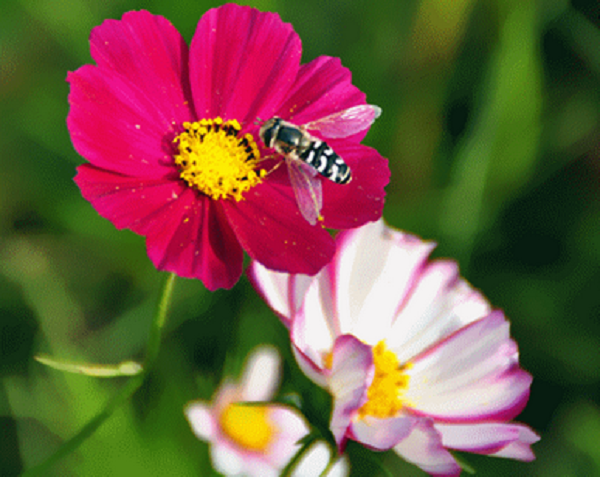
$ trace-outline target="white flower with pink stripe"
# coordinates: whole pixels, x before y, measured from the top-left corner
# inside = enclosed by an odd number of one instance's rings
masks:
[[[460,277],[456,263],[448,260],[428,260],[435,244],[393,229],[379,221],[337,235],[337,253],[331,263],[315,277],[273,272],[254,262],[248,273],[259,291],[289,329],[295,355],[301,368],[313,381],[329,390],[334,400],[330,427],[341,450],[349,438],[375,450],[392,450],[432,475],[453,476],[461,472],[449,449],[529,461],[535,458],[529,446],[540,439],[528,426],[510,422],[524,407],[528,399],[532,377],[519,367],[517,346],[509,334],[509,324],[500,310],[492,310],[485,298]]]
[[[281,376],[279,355],[274,348],[263,346],[254,351],[248,360],[239,384],[228,381],[222,384],[211,403],[200,401],[191,402],[184,411],[193,431],[198,438],[211,444],[210,452],[213,465],[218,472],[229,477],[277,477],[301,447],[301,439],[307,436],[310,430],[300,413],[282,405],[272,404],[248,405],[243,403],[269,401],[275,397]],[[346,477],[349,473],[349,464],[346,458],[339,458],[332,465],[330,449],[321,441],[316,441],[294,466],[291,477],[312,477],[319,474],[328,477]]]

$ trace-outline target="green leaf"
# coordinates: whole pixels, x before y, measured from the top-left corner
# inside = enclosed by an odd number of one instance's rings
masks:
[[[143,367],[139,363],[132,361],[125,361],[115,365],[105,364],[93,364],[79,363],[57,360],[47,355],[34,356],[35,360],[45,365],[57,370],[71,373],[80,374],[100,378],[108,378],[128,376],[133,376],[143,372]]]

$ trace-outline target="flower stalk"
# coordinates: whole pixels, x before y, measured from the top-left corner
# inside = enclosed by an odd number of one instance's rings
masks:
[[[47,475],[48,470],[60,460],[74,451],[102,425],[123,404],[141,387],[158,355],[163,331],[169,309],[171,304],[174,285],[176,275],[170,272],[165,280],[155,316],[150,330],[142,372],[129,379],[120,391],[111,398],[100,412],[85,425],[81,429],[78,433],[62,444],[57,451],[40,464],[24,472],[21,477],[30,477]]]

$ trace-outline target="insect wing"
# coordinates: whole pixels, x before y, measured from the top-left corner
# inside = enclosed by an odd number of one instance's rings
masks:
[[[308,130],[317,131],[327,138],[341,138],[350,136],[360,132],[370,127],[373,122],[380,116],[382,110],[378,106],[372,105],[359,105],[330,115],[308,123],[302,126]]]
[[[302,215],[311,225],[315,225],[320,216],[320,212],[322,208],[322,188],[320,179],[315,177],[317,172],[314,168],[298,159],[291,157],[286,158],[290,181],[293,188],[297,204]]]

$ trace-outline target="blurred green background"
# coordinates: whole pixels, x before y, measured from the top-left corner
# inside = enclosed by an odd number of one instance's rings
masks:
[[[512,319],[512,334],[520,346],[522,366],[535,376],[529,405],[519,418],[543,435],[534,448],[538,460],[530,464],[463,454],[463,458],[483,476],[600,476],[600,54],[600,3],[596,0],[454,0],[384,0],[368,2],[280,0],[251,3],[262,10],[278,11],[285,22],[291,22],[303,41],[303,63],[321,55],[337,56],[352,70],[354,83],[385,111],[365,140],[390,159],[392,173],[384,216],[390,224],[439,242],[435,255],[457,258],[464,276]],[[13,476],[42,461],[77,431],[123,386],[125,379],[100,380],[51,370],[32,360],[40,352],[64,359],[111,364],[141,356],[165,273],[156,272],[147,257],[143,238],[114,228],[83,199],[72,179],[82,159],[72,148],[65,122],[68,111],[66,73],[91,62],[88,43],[90,30],[107,18],[120,18],[125,11],[144,8],[167,17],[190,42],[201,14],[218,3],[202,1],[85,1],[3,0],[0,4],[0,456],[0,476]],[[285,387],[319,403],[325,397],[296,370],[284,329],[244,279],[231,291],[208,293],[198,281],[177,279],[174,300],[158,362],[144,386],[75,452],[63,460],[47,475],[66,476],[150,475],[157,476],[210,475],[207,446],[193,437],[181,410],[190,399],[209,399],[223,374],[238,373],[246,353],[260,342],[275,343],[286,356]],[[356,445],[348,446],[354,475],[379,475],[373,460],[381,458],[394,477],[426,475],[390,454],[372,454]]]

